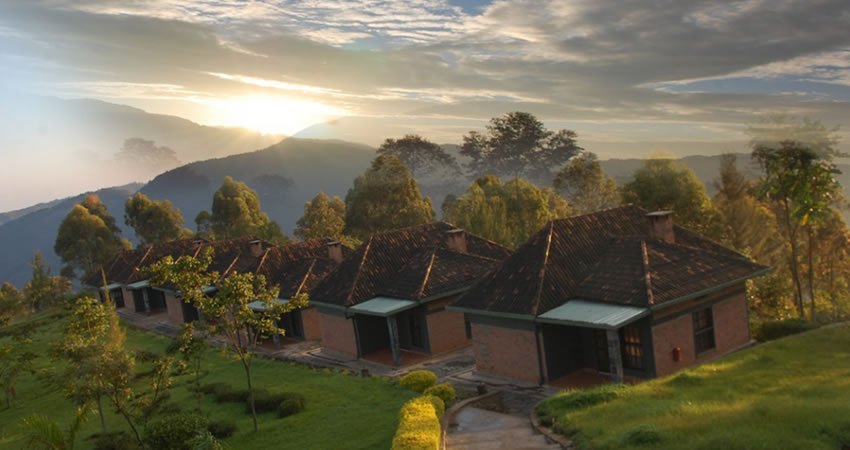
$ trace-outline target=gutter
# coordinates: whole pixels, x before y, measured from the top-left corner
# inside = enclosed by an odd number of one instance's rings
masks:
[[[520,320],[534,322],[536,318],[534,315],[510,313],[495,312],[477,309],[466,308],[454,306],[446,306],[446,310],[456,312],[468,313],[474,315],[494,317],[500,318]]]
[[[772,272],[774,268],[768,267],[747,276],[699,291],[668,301],[658,304],[650,306],[650,310],[656,311],[703,296],[713,293],[726,288],[766,274]]]

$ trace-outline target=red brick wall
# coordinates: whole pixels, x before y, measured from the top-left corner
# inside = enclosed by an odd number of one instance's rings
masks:
[[[314,306],[301,311],[304,334],[306,340],[317,340],[322,338],[319,320],[319,315],[317,310]]]
[[[171,294],[167,293],[166,292],[165,297],[168,318],[170,322],[178,325],[183,323],[182,301]]]
[[[473,343],[477,370],[487,373],[532,382],[539,382],[539,369],[534,331],[512,329],[472,323]]]
[[[431,354],[436,354],[446,352],[468,344],[463,313],[446,311],[444,310],[439,312],[433,313],[426,315],[427,328],[430,345]],[[427,311],[434,311],[454,302],[458,296],[456,295],[451,297],[428,303],[427,306]]]
[[[340,316],[320,313],[317,314],[321,336],[322,346],[331,349],[352,355],[357,357],[357,349],[353,321]]]
[[[663,376],[694,364],[704,362],[746,344],[749,340],[749,331],[746,295],[742,292],[710,306],[712,310],[715,341],[715,348],[697,356],[695,351],[692,313],[685,314],[653,327],[653,344],[657,376]],[[688,302],[691,307],[730,294],[729,290],[692,302]],[[681,348],[681,359],[677,362],[673,361],[672,350],[676,347]],[[677,306],[678,311],[684,309]],[[743,286],[737,286],[739,291]]]

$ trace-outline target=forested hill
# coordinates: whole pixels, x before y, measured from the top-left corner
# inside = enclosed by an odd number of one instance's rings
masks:
[[[186,226],[194,230],[194,219],[199,211],[210,208],[213,194],[227,174],[259,192],[263,209],[291,236],[296,220],[302,215],[304,203],[321,190],[330,195],[344,196],[355,178],[365,170],[375,155],[375,149],[369,146],[341,141],[290,138],[262,150],[188,164],[160,175],[144,186],[136,184],[102,190],[97,192],[118,224],[124,229],[124,200],[139,189],[154,200],[169,199],[182,211]],[[72,206],[82,199],[80,195],[16,213],[17,217],[6,215],[7,222],[0,224],[0,282],[9,281],[21,287],[29,278],[28,262],[36,250],[40,250],[56,274],[61,264],[52,249],[59,224]],[[447,193],[461,194],[470,182],[460,177],[449,180],[419,180],[423,193],[432,198],[434,208],[439,215],[441,202]],[[680,163],[692,168],[713,194],[711,183],[718,176],[719,156],[691,156],[680,159]],[[621,184],[627,181],[644,160],[636,158],[601,161],[603,168]],[[741,154],[738,159],[740,168],[753,174],[757,171],[751,166],[749,155]],[[850,186],[850,165],[841,165],[843,172],[838,178],[845,187]],[[135,241],[132,230],[123,229],[125,238]],[[457,146],[445,145],[446,150],[455,153]]]

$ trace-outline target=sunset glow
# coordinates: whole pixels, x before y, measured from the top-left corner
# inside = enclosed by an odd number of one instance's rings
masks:
[[[212,105],[214,121],[219,125],[252,129],[265,134],[277,134],[292,135],[312,125],[348,115],[347,111],[314,101],[272,96],[242,96],[217,101]]]

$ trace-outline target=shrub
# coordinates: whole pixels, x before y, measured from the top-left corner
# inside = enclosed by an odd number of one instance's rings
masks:
[[[181,343],[177,340],[175,339],[170,341],[165,351],[166,355],[173,355],[179,352],[181,345]]]
[[[626,446],[640,446],[660,443],[662,439],[658,431],[658,426],[646,424],[642,424],[629,429],[624,433],[623,444]]]
[[[90,437],[90,439],[94,440],[94,450],[135,450],[140,448],[136,440],[126,431],[117,431],[100,434],[95,434]]]
[[[297,395],[298,394],[282,393],[273,393],[263,390],[255,390],[254,392],[255,408],[257,413],[262,413],[273,412],[277,410],[281,402],[293,395]],[[250,397],[246,395],[244,402],[246,406],[246,413],[251,414]]]
[[[222,382],[213,383],[201,385],[199,389],[201,393],[215,395],[218,391],[225,390],[234,390],[230,384]]]
[[[155,361],[159,359],[159,355],[154,352],[142,349],[143,350],[137,350],[134,352],[134,356],[137,362],[151,362]]]
[[[433,395],[441,398],[446,406],[450,406],[455,400],[457,396],[454,387],[450,383],[446,382],[447,383],[441,383],[431,387],[427,388],[423,393],[426,395]]]
[[[219,385],[210,393],[214,396],[217,403],[226,403],[224,402],[239,403],[244,402],[248,399],[250,394],[247,389],[234,389],[231,385],[223,383],[216,383]],[[259,392],[255,390],[255,396]]]
[[[191,441],[199,432],[207,429],[208,421],[204,416],[193,413],[182,413],[163,416],[150,422],[144,432],[144,442],[148,447],[160,450],[191,450]]]
[[[444,415],[445,411],[445,402],[441,398],[434,395],[423,395],[431,402],[436,414],[439,419]]]
[[[419,393],[423,393],[428,388],[435,385],[437,381],[437,377],[434,372],[426,370],[414,370],[400,378],[399,383],[401,386]]]
[[[289,394],[290,396],[282,401],[279,405],[278,410],[279,417],[283,418],[297,413],[303,410],[305,406],[305,400],[303,396],[299,394]]]
[[[814,324],[802,319],[796,318],[791,319],[768,321],[762,323],[756,330],[754,334],[754,338],[761,342],[765,342],[781,338],[787,336],[818,328],[818,325]]]
[[[220,439],[224,439],[229,437],[236,431],[237,427],[235,421],[228,419],[218,419],[220,420],[211,421],[208,426],[207,429],[214,437]]]
[[[436,450],[440,449],[441,433],[441,427],[430,395],[412,399],[402,406],[399,417],[399,426],[393,439],[392,450],[412,450],[431,449]]]

